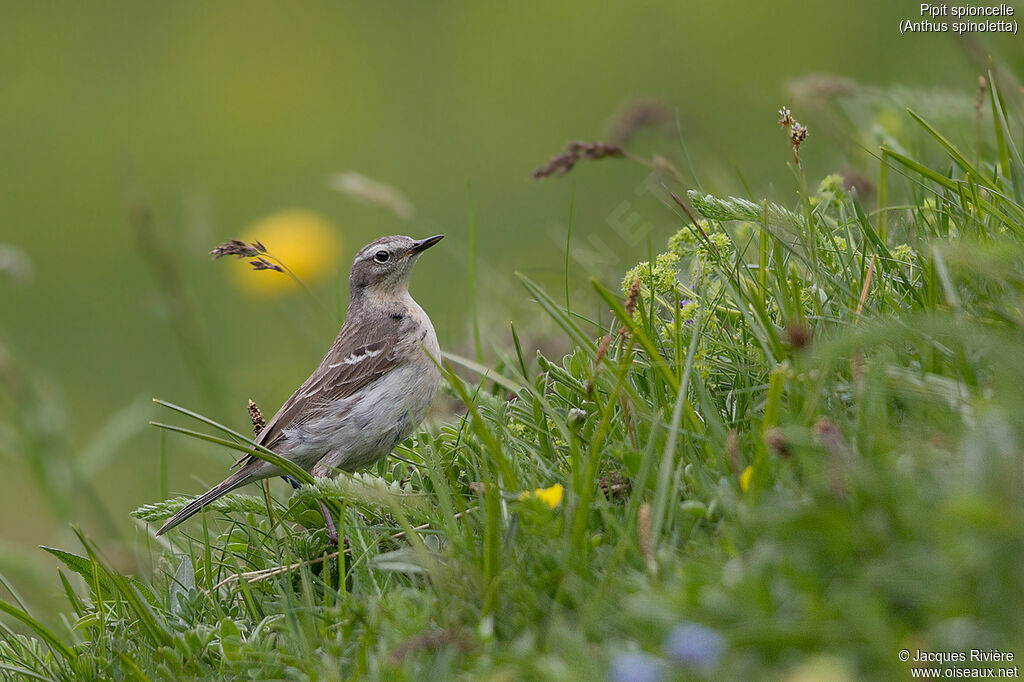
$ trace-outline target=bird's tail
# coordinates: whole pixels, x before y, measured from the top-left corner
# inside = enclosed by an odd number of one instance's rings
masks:
[[[234,473],[213,488],[193,500],[186,506],[172,517],[155,533],[158,536],[175,527],[198,512],[204,507],[222,496],[237,488],[261,477],[253,475],[253,471],[247,467]]]

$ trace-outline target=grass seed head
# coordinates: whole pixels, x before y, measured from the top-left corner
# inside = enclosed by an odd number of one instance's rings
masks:
[[[582,160],[595,160],[612,157],[624,157],[625,153],[622,147],[616,144],[601,142],[586,143],[577,141],[566,144],[566,151],[551,158],[546,165],[533,171],[530,176],[534,179],[540,179],[552,176],[563,176],[572,170],[576,163]]]
[[[236,239],[232,239],[218,246],[210,251],[210,255],[217,259],[227,256],[235,256],[239,258],[247,258],[256,257],[266,252],[265,247],[259,242],[247,243]]]
[[[248,402],[248,409],[255,434],[259,434],[266,424],[266,421],[259,407],[251,398]]]
[[[780,117],[778,122],[780,126],[787,128],[791,127],[794,121],[791,112],[789,108],[784,105],[778,112]]]
[[[265,258],[259,257],[249,262],[254,270],[271,270],[283,273],[285,270],[281,266],[271,262]]]

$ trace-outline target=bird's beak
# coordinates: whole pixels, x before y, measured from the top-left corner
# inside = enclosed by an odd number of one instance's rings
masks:
[[[420,253],[436,244],[444,238],[443,233],[414,242],[413,246],[407,251],[406,255],[412,255]]]

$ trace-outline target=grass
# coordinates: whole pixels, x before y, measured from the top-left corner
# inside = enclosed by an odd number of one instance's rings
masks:
[[[449,361],[476,370],[472,384],[446,367],[445,389],[465,406],[464,418],[424,429],[371,472],[311,482],[287,501],[235,493],[164,539],[140,531],[138,555],[152,570],[133,577],[119,573],[81,530],[76,552],[46,548],[66,565],[59,576],[69,610],[59,619],[34,614],[12,591],[0,637],[0,677],[14,679],[278,679],[495,677],[503,679],[810,678],[900,678],[909,674],[898,650],[958,651],[973,648],[1012,650],[1024,641],[1024,264],[1024,170],[1007,113],[994,84],[989,91],[995,144],[964,154],[921,117],[909,115],[944,161],[932,166],[890,146],[881,151],[879,196],[901,201],[870,211],[833,176],[812,193],[794,165],[798,197],[793,206],[692,192],[680,201],[678,230],[661,253],[626,274],[621,293],[592,282],[601,315],[586,318],[587,301],[559,302],[524,275],[525,290],[563,335],[568,352],[561,358],[532,357],[513,330],[512,349],[488,367],[450,356]],[[177,425],[174,431],[263,456],[242,435],[183,408],[164,404],[219,435]],[[339,552],[327,543],[317,501],[336,507],[344,542]],[[156,524],[188,502],[178,497],[141,508],[135,518]]]

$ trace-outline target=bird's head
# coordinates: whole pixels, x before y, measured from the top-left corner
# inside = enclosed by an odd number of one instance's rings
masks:
[[[406,291],[413,266],[421,253],[440,241],[444,235],[436,235],[420,240],[415,240],[406,236],[397,235],[380,238],[363,247],[355,256],[350,276],[350,296],[367,296],[378,299],[392,298]]]

